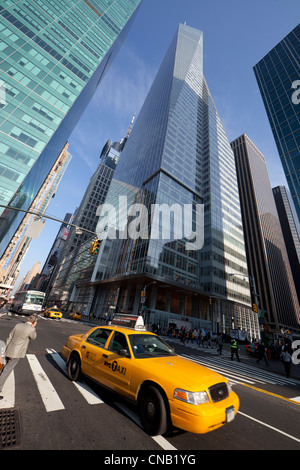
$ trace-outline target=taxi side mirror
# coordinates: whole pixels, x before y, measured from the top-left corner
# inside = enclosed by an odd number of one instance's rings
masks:
[[[127,357],[130,358],[131,356],[128,350],[126,349],[120,349],[118,352],[119,355],[123,357]]]

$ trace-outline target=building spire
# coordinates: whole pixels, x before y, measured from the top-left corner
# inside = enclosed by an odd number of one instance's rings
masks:
[[[126,136],[126,140],[129,138],[133,125],[135,118],[135,114],[134,114],[130,125]]]
[[[128,139],[130,135],[133,125],[135,117],[135,114],[134,114],[132,119],[128,130],[125,138],[121,140],[120,145],[121,143],[122,149],[123,150]]]

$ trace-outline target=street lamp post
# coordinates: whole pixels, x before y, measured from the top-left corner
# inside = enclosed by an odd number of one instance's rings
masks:
[[[146,296],[146,290],[150,285],[155,284],[156,284],[157,281],[153,281],[146,285],[144,287],[141,292],[141,307],[140,311],[141,315],[143,313],[142,311],[143,305],[145,308]],[[148,322],[149,318],[149,313],[148,315],[144,314],[144,320],[145,326]]]
[[[258,299],[259,296],[258,296],[256,288],[255,278],[249,275],[240,273],[229,273],[229,276],[237,276],[248,277],[250,281],[250,283],[253,282],[251,283],[253,284],[249,284],[253,286],[253,290],[255,298],[255,302],[256,310],[253,311],[257,311],[255,312],[259,314]]]
[[[252,304],[252,309],[258,316],[259,318],[260,310],[258,306],[258,298],[259,296],[257,292],[256,287],[255,278],[247,274],[237,273],[229,273],[229,276],[238,276],[247,277],[249,278],[251,287],[253,287],[253,291],[255,299],[255,304]]]

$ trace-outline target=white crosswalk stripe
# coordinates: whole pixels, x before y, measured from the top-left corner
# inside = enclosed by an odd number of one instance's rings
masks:
[[[12,372],[7,379],[3,387],[2,392],[3,398],[0,402],[0,409],[13,408],[15,405],[15,381],[14,372]]]
[[[84,382],[76,381],[78,382],[73,382],[74,385],[86,400],[91,405],[103,403],[103,402],[95,392]],[[67,375],[67,367],[65,362],[61,357],[55,350],[51,349],[51,350],[47,349],[47,351],[63,372]]]
[[[33,374],[36,383],[39,391],[47,412],[55,411],[59,410],[64,409],[64,406],[52,384],[42,368],[38,360],[35,355],[31,354],[27,354],[27,358]]]
[[[199,363],[221,374],[233,383],[265,384],[290,385],[294,386],[296,385],[300,385],[300,382],[295,379],[289,379],[270,371],[265,371],[244,363],[225,361],[219,357],[208,357],[198,356],[191,354],[182,354],[182,356]]]
[[[27,354],[26,357],[36,385],[47,413],[66,409],[57,391],[51,382],[36,356],[33,354]],[[15,371],[13,370],[7,379],[2,390],[3,399],[0,402],[0,409],[12,408],[16,406],[15,397]],[[96,393],[83,381],[72,382],[72,383],[76,389],[86,401],[90,405],[95,405],[104,403]],[[46,349],[47,352],[63,372],[67,376],[67,369],[65,361],[62,358],[54,349]]]

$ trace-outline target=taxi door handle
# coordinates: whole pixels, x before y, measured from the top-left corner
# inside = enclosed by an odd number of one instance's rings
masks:
[[[82,349],[86,349],[86,346],[82,345],[82,347],[81,345]]]
[[[104,354],[103,355],[104,358],[108,358],[108,355]]]

